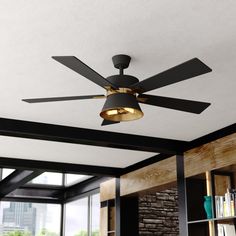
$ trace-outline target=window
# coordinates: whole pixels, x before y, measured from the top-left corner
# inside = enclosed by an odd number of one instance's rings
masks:
[[[87,236],[88,234],[88,197],[86,197],[70,203],[66,204],[66,209],[65,220],[66,218],[65,227],[65,235],[76,236]]]
[[[62,173],[46,172],[44,172],[44,173],[40,175],[33,179],[30,183],[36,184],[40,184],[57,185],[62,185]]]
[[[100,213],[100,198],[99,200],[100,195],[99,194],[95,194],[66,204],[65,211],[65,236],[97,236],[99,235]]]
[[[100,217],[100,194],[96,194],[91,196],[91,219],[90,228],[91,236],[99,236]]]
[[[44,173],[40,175],[33,179],[30,183],[37,184],[57,185],[63,185],[63,175],[65,175],[65,185],[67,186],[75,184],[81,182],[90,178],[94,176],[83,175],[73,174],[66,174],[50,172],[44,172]]]
[[[63,236],[99,236],[100,206],[99,194],[92,194],[64,205],[61,202],[61,197],[67,187],[94,177],[87,175],[69,174],[49,172],[45,172],[33,179],[22,187],[26,191],[13,191],[11,197],[13,201],[0,201],[0,236],[60,236],[63,229]],[[15,169],[2,168],[4,169],[0,169],[0,180],[5,178],[12,173]],[[24,201],[42,202],[41,199],[46,200],[43,202],[47,202],[47,199],[54,199],[54,191],[55,193],[55,204],[45,203],[38,203],[26,202]],[[64,207],[64,211],[62,213],[62,207]],[[48,195],[45,191],[49,191]],[[32,195],[28,195],[29,191]]]
[[[71,174],[65,174],[65,185],[67,186],[75,184],[83,181],[88,179],[92,177],[92,176],[85,175]]]
[[[5,168],[2,169],[2,174],[1,179],[4,179],[5,178],[13,172],[15,171],[15,169]]]
[[[61,206],[57,204],[44,204],[38,203],[16,202],[0,202],[0,235],[3,236],[13,235],[14,232],[16,236],[17,235],[28,236],[44,236],[42,235],[59,236],[60,234],[60,222]]]

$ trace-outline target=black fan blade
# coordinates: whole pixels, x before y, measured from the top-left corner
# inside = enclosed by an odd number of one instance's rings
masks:
[[[76,72],[95,83],[100,86],[106,89],[111,87],[115,89],[118,89],[118,87],[111,83],[102,76],[85,64],[77,58],[73,56],[53,56],[52,58],[69,68]]]
[[[26,99],[22,99],[22,101],[30,103],[40,103],[49,102],[66,101],[75,100],[90,99],[94,99],[105,98],[105,96],[103,95],[87,95],[85,96],[74,96],[62,97],[58,97],[42,98],[38,98]]]
[[[195,101],[181,99],[166,97],[150,95],[142,94],[137,98],[140,103],[162,107],[167,108],[188,112],[192,113],[199,114],[205,110],[210,104],[210,103]]]
[[[197,58],[194,58],[181,64],[149,78],[132,85],[131,88],[136,89],[139,93],[143,93],[159,88],[175,83],[188,79],[192,78],[199,75],[207,73],[212,71],[212,69],[210,68]]]
[[[101,125],[102,126],[114,124],[121,123],[118,121],[119,122],[114,121],[106,120],[104,119]]]

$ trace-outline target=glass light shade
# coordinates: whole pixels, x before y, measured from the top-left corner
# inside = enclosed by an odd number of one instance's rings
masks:
[[[136,99],[135,95],[126,93],[115,93],[117,94],[112,94],[108,96],[101,113],[100,114],[101,117],[106,120],[115,121],[129,121],[138,119],[142,117],[143,117],[143,113]]]

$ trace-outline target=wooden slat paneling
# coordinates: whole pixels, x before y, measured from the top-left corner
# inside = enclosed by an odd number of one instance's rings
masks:
[[[115,179],[110,179],[110,180],[103,182],[100,186],[100,200],[101,202],[111,199],[115,199]]]
[[[236,133],[235,133],[217,140],[185,152],[185,173],[186,177],[197,175],[208,171],[220,168],[234,164],[236,164]],[[166,185],[170,185],[176,182],[176,163],[175,156],[169,158],[121,176],[121,196],[137,193],[147,192],[148,190],[162,188]],[[101,201],[113,199],[115,195],[115,180],[109,180],[101,185]]]
[[[236,133],[225,137],[201,146],[190,150],[185,153],[185,173],[186,177],[197,175],[203,173],[207,171],[216,169],[231,165],[236,163]],[[174,156],[165,160],[158,162],[135,171],[129,173],[125,175],[121,176],[121,196],[126,195],[144,191],[146,191],[149,189],[154,189],[158,187],[176,182],[176,162]]]
[[[127,174],[121,176],[121,196],[126,195],[134,193],[143,191],[154,188],[157,186],[164,185],[170,182],[171,179],[171,181],[175,181],[176,177],[176,162],[175,157],[171,157],[171,158],[166,159],[154,164],[145,167]]]

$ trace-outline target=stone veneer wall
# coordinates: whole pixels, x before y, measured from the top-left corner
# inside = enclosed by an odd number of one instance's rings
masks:
[[[177,190],[174,188],[159,192],[155,194],[151,194],[143,196],[139,198],[139,235],[144,236],[163,235],[174,236],[179,235],[178,228],[178,213],[177,194]]]

